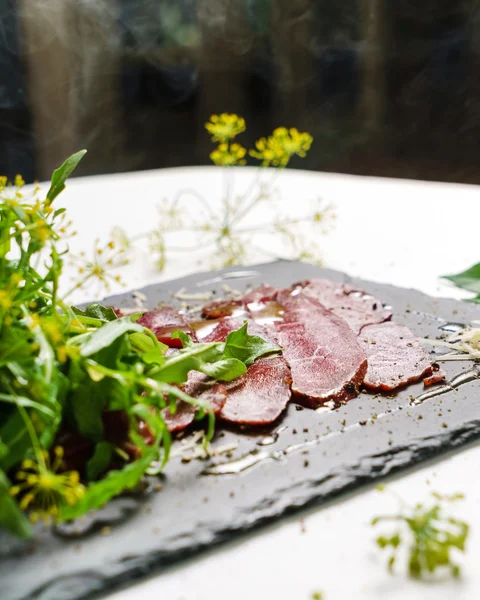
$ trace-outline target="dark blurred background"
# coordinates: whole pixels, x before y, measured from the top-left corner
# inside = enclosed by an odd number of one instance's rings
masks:
[[[74,151],[85,146],[90,150],[77,174],[91,174],[209,163],[210,143],[203,127],[211,112],[236,112],[247,119],[248,131],[241,139],[246,145],[281,124],[309,131],[316,140],[307,158],[291,163],[293,167],[361,174],[480,183],[480,0],[0,0],[0,175],[22,173],[27,181],[48,178],[52,170]]]

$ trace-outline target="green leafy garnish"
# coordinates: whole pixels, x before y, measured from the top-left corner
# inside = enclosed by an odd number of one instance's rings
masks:
[[[465,271],[452,275],[447,275],[442,278],[452,281],[457,287],[468,291],[473,292],[477,295],[467,301],[475,303],[480,303],[480,263],[477,263]]]
[[[397,515],[380,516],[373,519],[372,525],[387,521],[399,523],[400,528],[388,536],[382,535],[375,540],[381,549],[390,549],[391,553],[388,562],[388,569],[392,570],[396,561],[399,548],[403,545],[408,545],[408,572],[412,578],[421,578],[426,574],[432,574],[439,569],[448,569],[454,578],[460,575],[460,566],[452,560],[452,549],[464,552],[469,530],[468,524],[444,513],[444,503],[451,502],[464,498],[461,494],[454,494],[446,497],[433,492],[434,503],[429,505],[419,503],[412,507],[402,502],[402,510]]]
[[[87,464],[87,479],[91,481],[95,480],[105,473],[112,459],[114,451],[114,446],[111,442],[101,441],[96,445],[94,454]]]
[[[62,520],[69,520],[80,517],[88,511],[97,509],[101,507],[111,499],[126,490],[132,489],[137,485],[147,469],[156,456],[156,445],[145,451],[141,458],[127,465],[121,470],[117,470],[109,472],[104,479],[89,485],[85,494],[81,500],[72,506],[66,505],[62,506],[60,515]]]
[[[57,169],[53,172],[50,189],[47,193],[48,202],[52,202],[65,188],[65,182],[77,166],[87,151],[85,150],[81,150],[70,157]]]
[[[10,484],[4,472],[0,470],[0,523],[12,533],[22,538],[27,538],[31,536],[32,532],[32,528],[25,514],[20,509],[18,505],[9,493]]]
[[[226,342],[195,343],[182,331],[176,334],[183,346],[176,354],[169,355],[153,333],[136,322],[139,316],[119,317],[113,309],[95,303],[82,310],[67,303],[68,294],[80,287],[81,281],[62,297],[61,275],[67,250],[62,239],[68,224],[64,209],[55,209],[52,204],[86,151],[79,151],[54,172],[46,199],[38,199],[38,190],[26,194],[20,177],[12,185],[0,177],[0,526],[21,537],[29,537],[32,531],[27,518],[58,521],[79,517],[87,511],[98,508],[115,496],[136,486],[145,473],[158,473],[168,461],[171,441],[164,414],[180,401],[194,405],[198,419],[208,418],[206,443],[215,432],[212,406],[185,393],[179,386],[186,381],[191,371],[199,371],[217,380],[228,381],[240,376],[255,359],[278,349],[257,337],[248,335],[246,326],[230,335]],[[84,283],[94,276],[106,280],[105,265],[114,262],[114,257],[98,263],[105,250],[96,245],[97,258],[82,275]],[[107,246],[108,251],[116,252],[112,241]]]
[[[281,348],[277,345],[261,338],[261,337],[249,335],[247,331],[248,325],[246,321],[243,326],[238,330],[230,333],[226,338],[225,355],[230,357],[239,359],[247,365],[252,364],[258,358],[268,354],[280,352]]]

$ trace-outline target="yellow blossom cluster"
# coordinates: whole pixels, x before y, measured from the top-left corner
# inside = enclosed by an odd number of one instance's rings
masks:
[[[255,144],[255,148],[249,151],[248,155],[261,161],[263,166],[286,167],[293,156],[305,157],[313,141],[312,136],[306,132],[301,132],[296,128],[279,127],[275,129],[271,136],[260,138]],[[235,137],[246,130],[245,119],[235,114],[223,113],[219,115],[212,115],[210,120],[204,125],[210,134],[213,142],[218,142],[218,146],[210,155],[212,162],[219,166],[225,166],[246,165],[247,150],[238,143],[231,143]]]
[[[223,113],[219,115],[215,114],[211,116],[210,121],[205,124],[205,127],[212,137],[211,138],[213,142],[225,143],[233,139],[238,135],[242,133],[246,130],[246,126],[245,119],[235,114]]]
[[[292,156],[296,155],[304,159],[311,146],[313,139],[311,135],[305,132],[300,132],[295,128],[288,129],[284,127],[280,127],[275,129],[272,135],[266,138],[260,138],[256,143],[256,149],[249,152],[250,156],[262,161],[262,166],[267,166],[286,167]]]
[[[45,451],[41,452],[37,460],[27,459],[22,462],[21,468],[16,475],[17,484],[10,488],[10,496],[22,496],[19,505],[22,510],[28,511],[30,518],[33,522],[43,519],[46,523],[52,520],[57,520],[59,515],[59,509],[62,504],[74,505],[85,495],[85,488],[80,482],[79,472],[75,471],[61,472],[64,453],[63,448],[55,447],[53,453],[55,457],[52,464],[49,453]]]
[[[247,151],[244,147],[236,143],[230,144],[222,143],[209,155],[215,165],[224,166],[242,165],[246,164],[245,156]]]

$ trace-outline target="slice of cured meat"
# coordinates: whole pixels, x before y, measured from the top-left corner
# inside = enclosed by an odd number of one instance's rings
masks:
[[[372,390],[389,392],[419,380],[423,377],[433,375],[433,369],[428,355],[415,335],[406,327],[393,322],[387,322],[379,324],[365,326],[358,337],[359,341],[367,355],[368,361],[368,367],[363,385]]]
[[[197,341],[195,333],[184,317],[180,314],[172,307],[167,306],[144,313],[137,322],[141,325],[149,329],[154,333],[158,340],[172,348],[181,348],[182,344],[180,340],[171,338],[171,334],[175,331],[180,330],[190,335],[194,341]]]
[[[283,354],[291,370],[293,392],[302,398],[306,404],[313,406],[332,400],[339,402],[356,396],[367,369],[367,362],[364,350],[359,346],[356,335],[344,320],[335,315],[316,300],[298,289],[294,291],[284,290],[277,295],[277,301],[284,309],[283,320],[273,323],[268,330],[274,330],[277,343],[283,348]]]
[[[248,305],[251,303],[264,302],[272,299],[278,290],[268,285],[263,285],[251,291],[240,299],[226,299],[213,301],[202,307],[202,315],[209,319],[215,319],[235,315]]]
[[[228,395],[225,403],[219,414],[220,419],[233,423],[244,425],[267,425],[273,423],[284,411],[291,397],[290,386],[290,370],[282,356],[278,356],[259,358],[248,369],[247,373],[235,380],[226,384]]]
[[[323,279],[313,279],[298,283],[306,294],[314,298],[339,317],[343,318],[349,325],[355,333],[359,333],[364,326],[383,322],[389,320],[392,316],[391,308],[386,308],[381,301],[364,291],[345,284]]]
[[[233,381],[224,384],[227,391],[227,398],[219,414],[220,419],[233,423],[244,425],[267,425],[273,423],[284,411],[291,397],[290,384],[290,370],[283,356],[273,356],[258,358],[254,364],[250,365],[246,373]],[[203,341],[224,341],[229,333],[238,329],[243,325],[243,319],[225,318],[220,321],[215,328]],[[265,339],[271,338],[263,328],[249,320],[248,325],[248,332],[252,335],[257,335]]]
[[[242,308],[243,304],[241,300],[224,299],[222,300],[216,300],[211,302],[207,304],[202,307],[202,317],[209,319],[216,319],[232,315],[235,311]]]
[[[190,371],[188,380],[182,387],[183,391],[191,396],[202,400],[210,404],[214,414],[218,414],[224,405],[227,397],[227,390],[223,385],[211,380],[205,375],[196,371]],[[197,413],[197,407],[183,401],[178,401],[176,407],[176,413],[172,413],[168,408],[164,409],[163,416],[168,428],[171,433],[183,430],[193,422]]]

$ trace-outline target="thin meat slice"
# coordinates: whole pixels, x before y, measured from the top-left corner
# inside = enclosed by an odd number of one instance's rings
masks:
[[[227,317],[220,320],[218,322],[210,333],[201,339],[202,342],[222,342],[226,340],[228,334],[239,329],[243,326],[245,321],[247,321],[247,332],[252,335],[264,338],[262,339],[273,341],[272,336],[268,331],[253,321],[247,313],[245,318]]]
[[[227,299],[213,301],[207,304],[202,307],[202,317],[209,319],[217,319],[230,316],[239,309],[243,308],[243,304],[241,300]]]
[[[362,382],[367,369],[367,362],[365,352],[358,344],[356,335],[344,321],[327,309],[315,299],[298,289],[294,291],[284,290],[277,295],[277,301],[284,307],[283,320],[273,323],[271,329],[275,332],[276,340],[283,349],[283,355],[291,369],[293,392],[307,404],[313,406],[332,400],[339,402],[347,400],[357,395],[359,386]]]
[[[172,348],[182,348],[181,340],[172,338],[171,335],[174,331],[180,330],[191,336],[194,341],[197,341],[195,333],[185,318],[172,307],[167,306],[144,313],[137,322],[141,325],[149,329],[154,333],[158,340]]]
[[[364,291],[347,284],[339,283],[323,279],[313,279],[298,283],[292,287],[301,286],[304,292],[317,300],[336,315],[346,321],[355,333],[359,333],[364,326],[383,322],[392,319],[392,310],[384,305],[381,301]]]
[[[205,375],[196,371],[190,371],[188,380],[182,387],[183,391],[191,396],[206,402],[210,405],[215,415],[217,415],[224,405],[227,397],[227,391],[224,386],[210,379]],[[163,416],[168,428],[171,433],[177,432],[182,430],[189,426],[194,420],[198,410],[196,406],[183,401],[177,401],[175,413],[172,414],[169,408],[163,409]]]
[[[268,285],[263,285],[251,291],[240,299],[225,299],[213,301],[203,306],[202,311],[202,316],[209,319],[214,319],[226,317],[234,315],[241,314],[243,309],[250,303],[264,302],[273,298],[278,290]]]
[[[277,420],[285,409],[291,397],[290,386],[290,370],[282,356],[259,358],[254,364],[248,367],[247,373],[235,380],[226,384],[228,395],[225,403],[219,414],[219,418],[225,421],[241,425],[249,425],[253,426],[270,424]]]
[[[371,390],[390,392],[411,383],[418,381],[423,377],[433,375],[433,368],[428,355],[415,335],[406,327],[393,322],[387,322],[380,324],[365,326],[358,338],[368,358],[368,368],[364,381],[364,385]]]
[[[258,358],[254,364],[250,365],[246,373],[233,381],[224,384],[227,391],[227,398],[219,414],[220,419],[232,423],[255,426],[271,424],[278,419],[285,409],[291,397],[290,384],[291,379],[290,370],[283,356],[273,356]],[[229,333],[236,330],[243,325],[243,320],[235,318],[225,318],[220,321],[215,328],[203,341],[224,341]],[[248,321],[247,329],[250,334],[259,336],[265,339],[272,339],[266,330],[252,321]]]

